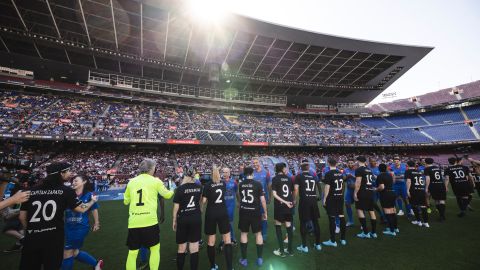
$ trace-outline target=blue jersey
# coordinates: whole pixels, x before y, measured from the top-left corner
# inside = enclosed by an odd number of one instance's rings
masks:
[[[372,172],[372,173],[374,176],[374,183],[373,183],[375,187],[377,186],[376,183],[376,179],[377,177],[380,173],[378,166],[376,167],[369,167]]]
[[[353,188],[349,188],[354,185],[356,181],[355,174],[355,169],[351,169],[347,167],[347,168],[344,169],[344,173],[343,173],[346,178],[346,180],[347,188],[351,189]],[[352,176],[347,176],[347,175],[351,175]]]
[[[263,169],[260,171],[256,171],[255,169],[253,176],[254,176],[254,180],[260,182],[262,185],[265,195],[265,199],[267,200],[269,199],[268,186],[269,185],[271,181],[269,172]]]
[[[396,167],[395,164],[392,164],[390,167],[390,169],[393,173],[395,177],[395,180],[398,181],[404,182],[404,176],[406,169],[406,164],[402,163],[401,163],[399,168]]]
[[[98,209],[98,204],[94,203],[91,208],[87,212],[81,213],[68,209],[65,212],[65,233],[71,235],[77,234],[82,235],[89,230],[90,225],[89,224],[89,212]],[[91,199],[93,194],[90,191],[81,195],[78,199],[84,203],[88,203]]]
[[[235,208],[236,200],[237,184],[232,177],[229,181],[225,181],[226,187],[226,191],[225,196],[224,196],[227,209],[233,209]]]

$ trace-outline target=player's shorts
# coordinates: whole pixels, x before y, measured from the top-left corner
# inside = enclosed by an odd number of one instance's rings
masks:
[[[127,244],[129,250],[137,250],[141,248],[139,247],[144,247],[148,248],[157,245],[159,242],[159,236],[160,232],[159,225],[157,224],[152,226],[139,228],[132,228],[128,229]]]
[[[382,191],[379,195],[380,199],[380,203],[383,209],[384,208],[394,208],[395,206],[396,195],[393,190],[384,190],[386,191]]]
[[[373,211],[374,207],[373,192],[367,192],[363,193],[358,193],[358,199],[360,200],[355,202],[355,206],[357,210],[369,211]]]
[[[18,218],[14,218],[5,221],[5,225],[3,228],[2,232],[4,233],[11,230],[18,231],[23,230],[23,227],[20,222]]]
[[[332,199],[326,201],[326,207],[325,205],[326,211],[328,216],[336,216],[343,215],[344,213],[344,204],[342,199]]]
[[[61,241],[49,240],[49,243],[44,245],[40,247],[29,247],[26,243],[23,247],[21,256],[19,270],[29,270],[52,269],[60,269],[62,264],[63,258],[63,248],[64,250],[63,238],[60,238]]]
[[[423,191],[415,191],[410,193],[411,196],[409,200],[410,200],[410,204],[414,206],[425,206],[426,204],[426,193]]]
[[[393,189],[397,197],[407,198],[408,192],[407,194],[407,190],[406,183],[404,182],[395,182],[393,186]]]
[[[350,204],[354,204],[355,200],[354,202],[354,190],[349,188],[348,187],[345,191],[345,203]]]
[[[309,221],[314,219],[318,219],[320,216],[319,207],[318,209],[318,205],[315,201],[315,203],[300,203],[299,206],[298,210],[299,216],[300,221]]]
[[[470,191],[470,186],[467,182],[459,184],[452,185],[452,190],[456,197],[464,197],[469,196],[471,192]]]
[[[229,219],[228,215],[224,215],[214,216],[207,214],[205,217],[205,222],[204,233],[207,235],[215,235],[217,226],[221,235],[226,234],[230,232],[230,226]]]
[[[64,249],[66,250],[79,249],[83,246],[84,240],[88,234],[89,230],[89,227],[85,230],[72,232],[70,232],[66,230],[65,237],[65,244]]]
[[[249,215],[241,215],[239,219],[238,228],[240,231],[245,233],[250,231],[250,227],[252,233],[257,233],[261,231],[262,225],[262,218],[261,216]]]
[[[274,210],[274,220],[275,220],[282,223],[287,222],[292,222],[293,220],[293,215],[290,209],[286,210],[282,209],[281,211]]]
[[[438,186],[436,185],[431,185],[429,186],[429,190],[431,197],[435,200],[446,200],[446,189],[444,185],[443,184]]]
[[[201,237],[201,217],[196,216],[194,217],[190,217],[179,219],[177,223],[176,234],[176,244],[183,244],[188,242],[193,243],[200,241]]]

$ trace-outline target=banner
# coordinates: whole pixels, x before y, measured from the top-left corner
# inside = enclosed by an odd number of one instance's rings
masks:
[[[251,142],[245,141],[241,144],[244,146],[268,146],[268,143],[266,142]]]
[[[297,143],[270,143],[271,146],[298,146],[301,144]]]
[[[79,114],[81,113],[81,110],[71,110],[72,113]]]
[[[18,106],[18,104],[16,103],[7,103],[6,102],[5,107],[12,108],[17,108]]]
[[[124,128],[129,126],[129,124],[127,123],[122,123],[121,122],[120,127]]]
[[[65,119],[64,118],[60,119],[60,122],[63,123],[70,123],[73,121],[70,119]]]
[[[173,139],[168,139],[167,142],[167,144],[200,144],[200,141],[198,140],[189,140]]]
[[[169,126],[169,128],[167,129],[171,130],[175,130],[178,128],[175,126]]]

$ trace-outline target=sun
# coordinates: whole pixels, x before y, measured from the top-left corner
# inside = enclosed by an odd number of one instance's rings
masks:
[[[189,11],[190,16],[195,20],[206,23],[213,23],[218,24],[224,21],[226,17],[227,12],[230,1],[226,0],[186,0]]]

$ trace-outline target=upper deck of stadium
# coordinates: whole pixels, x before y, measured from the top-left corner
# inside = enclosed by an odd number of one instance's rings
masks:
[[[123,74],[135,77],[145,77],[178,84],[202,87],[212,87],[209,79],[215,66],[220,66],[220,82],[214,88],[227,89],[240,93],[250,93],[285,96],[290,104],[304,104],[368,103],[407,71],[431,51],[431,47],[404,45],[354,39],[323,34],[292,28],[232,14],[220,25],[208,25],[195,23],[185,11],[182,1],[84,0],[75,1],[61,0],[13,0],[0,2],[0,64],[36,71],[35,78],[48,79],[53,77],[82,82],[87,80],[89,70],[107,73]]]

